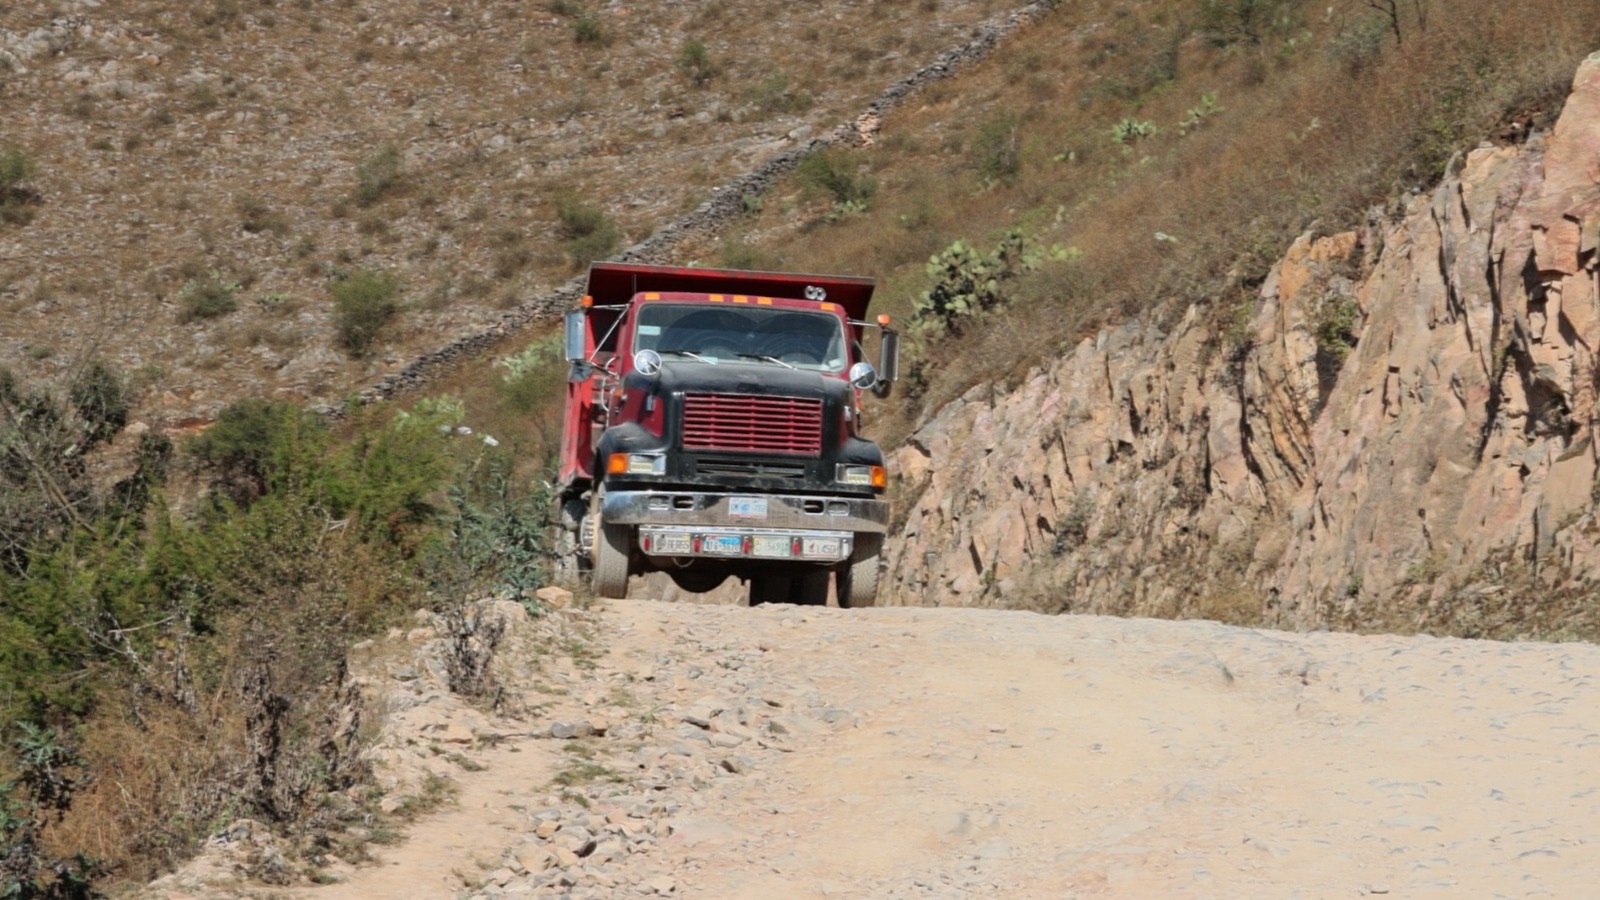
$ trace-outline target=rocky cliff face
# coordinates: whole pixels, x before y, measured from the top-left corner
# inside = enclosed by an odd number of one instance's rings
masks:
[[[1139,321],[1101,332],[1009,392],[979,387],[927,420],[896,457],[905,521],[889,558],[889,602],[1205,616],[1299,627],[1358,626],[1399,607],[1419,625],[1504,593],[1513,570],[1555,592],[1580,597],[1600,571],[1594,504],[1600,300],[1595,272],[1600,232],[1600,58],[1586,60],[1555,130],[1519,146],[1473,150],[1432,193],[1414,196],[1399,215],[1352,233],[1299,238],[1234,324],[1219,308]]]

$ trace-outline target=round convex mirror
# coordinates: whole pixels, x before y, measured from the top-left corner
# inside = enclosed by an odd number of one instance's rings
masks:
[[[662,358],[655,350],[645,349],[639,351],[633,359],[634,369],[645,376],[654,376],[659,372],[662,364]]]
[[[858,389],[867,390],[872,388],[877,382],[877,373],[871,364],[865,361],[861,361],[854,364],[850,369],[848,375],[851,384]]]

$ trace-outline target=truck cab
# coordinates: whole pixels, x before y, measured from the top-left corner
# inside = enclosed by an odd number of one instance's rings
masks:
[[[566,347],[571,368],[565,413],[560,484],[572,569],[587,573],[598,596],[625,597],[630,576],[660,570],[689,592],[710,591],[732,576],[749,582],[751,602],[824,603],[831,587],[842,607],[874,604],[881,547],[889,519],[883,452],[860,432],[864,391],[887,397],[896,375],[898,339],[885,316],[875,323],[864,321],[874,282],[864,278],[595,263],[581,307],[566,316]],[[864,359],[863,338],[870,327],[879,333],[879,365]]]

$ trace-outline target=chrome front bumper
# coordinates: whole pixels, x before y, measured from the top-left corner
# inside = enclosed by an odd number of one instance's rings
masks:
[[[702,492],[698,491],[616,491],[605,494],[601,511],[603,520],[609,523],[636,525],[653,525],[749,531],[774,530],[815,532],[885,533],[889,519],[889,502],[876,499]]]

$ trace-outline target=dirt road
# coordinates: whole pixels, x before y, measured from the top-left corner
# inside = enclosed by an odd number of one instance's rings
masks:
[[[597,615],[606,656],[575,675],[571,698],[606,696],[617,704],[605,737],[580,742],[608,771],[575,800],[561,798],[547,779],[577,744],[544,738],[499,746],[485,771],[459,775],[473,808],[426,819],[375,868],[357,870],[345,884],[305,891],[311,897],[553,894],[721,897],[1121,897],[1594,896],[1600,864],[1600,647],[1260,632],[1205,623],[1060,617],[978,610],[739,608],[615,600]]]

